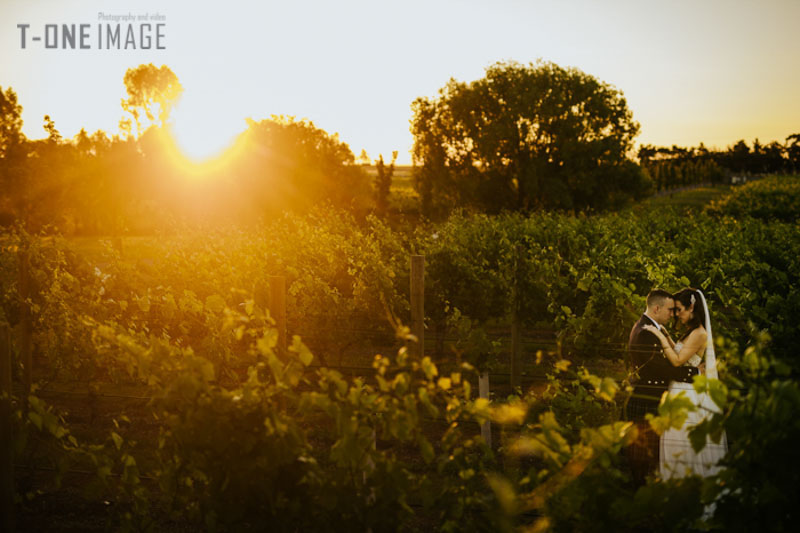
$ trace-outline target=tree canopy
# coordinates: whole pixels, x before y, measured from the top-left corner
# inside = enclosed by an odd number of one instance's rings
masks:
[[[18,144],[24,137],[21,131],[23,122],[21,117],[22,107],[19,105],[16,93],[11,88],[7,88],[5,93],[0,86],[0,158],[5,157],[13,145]]]
[[[248,129],[237,139],[225,158],[204,167],[194,167],[183,159],[169,127],[164,127],[170,112],[183,87],[169,67],[146,65],[128,69],[124,80],[128,98],[122,100],[122,108],[130,113],[129,128],[135,119],[138,135],[109,136],[102,130],[90,135],[83,129],[71,139],[63,137],[48,114],[44,118],[45,139],[28,140],[22,132],[21,106],[13,89],[0,90],[0,212],[0,225],[10,224],[16,219],[24,220],[32,231],[50,226],[64,232],[86,234],[132,232],[145,234],[179,221],[213,224],[223,222],[254,223],[288,210],[303,211],[321,203],[365,214],[373,205],[371,181],[345,142],[305,120],[276,116],[266,120],[248,122]]]
[[[511,209],[608,207],[627,196],[646,190],[647,182],[639,167],[627,157],[639,128],[620,91],[582,71],[546,62],[524,65],[513,62],[499,62],[487,68],[485,77],[469,83],[450,80],[435,99],[419,98],[413,102],[411,128],[414,138],[413,158],[416,166],[416,185],[426,214],[459,206],[472,206],[489,211]]]
[[[141,130],[142,112],[151,125],[164,125],[174,105],[182,93],[183,88],[174,72],[164,64],[159,69],[151,63],[128,69],[124,77],[124,82],[128,98],[121,101],[123,109],[131,114],[137,126],[137,132]]]

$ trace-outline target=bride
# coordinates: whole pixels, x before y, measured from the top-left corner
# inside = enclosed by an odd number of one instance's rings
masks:
[[[727,451],[726,435],[723,433],[719,443],[715,443],[708,437],[704,448],[699,452],[694,452],[688,436],[690,429],[700,423],[711,414],[720,412],[719,408],[711,399],[707,393],[698,394],[691,383],[671,382],[668,393],[671,395],[685,394],[698,409],[688,412],[688,418],[680,429],[671,428],[664,432],[660,440],[660,459],[659,468],[662,479],[676,478],[694,474],[706,477],[716,474],[720,469],[718,463]],[[718,379],[709,312],[703,292],[687,287],[674,295],[675,307],[674,312],[678,320],[688,329],[677,344],[671,338],[652,326],[644,326],[656,335],[661,343],[665,355],[674,366],[687,365],[704,368],[707,378]]]

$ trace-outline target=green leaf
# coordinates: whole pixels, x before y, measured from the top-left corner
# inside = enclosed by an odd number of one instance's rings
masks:
[[[695,391],[699,394],[706,392],[708,385],[708,379],[704,374],[700,374],[693,377],[693,387]]]
[[[211,362],[206,359],[202,358],[198,358],[198,362],[199,368],[202,378],[205,382],[209,382],[214,381],[215,377],[215,371],[214,366]]]
[[[511,403],[502,404],[491,409],[491,417],[494,422],[504,425],[513,424],[519,425],[523,423],[527,415],[528,405],[524,402],[520,401],[516,401]]]
[[[618,385],[614,379],[609,377],[603,377],[599,390],[596,391],[600,398],[609,402],[613,402],[616,395],[619,389]]]
[[[145,296],[136,298],[136,302],[140,310],[144,313],[149,313],[151,306],[150,297],[146,295]]]
[[[123,443],[123,439],[120,435],[115,432],[111,432],[111,437],[117,450],[120,450]]]
[[[510,481],[498,474],[489,473],[486,475],[487,480],[503,510],[507,516],[514,516],[517,511],[517,496],[515,492],[514,487]]]
[[[226,305],[224,298],[218,294],[214,294],[207,297],[205,301],[205,308],[213,313],[218,314],[222,312],[225,309]]]
[[[561,434],[562,429],[553,412],[548,411],[540,415],[539,423],[541,424],[542,434],[548,443],[554,451],[563,455],[570,453],[570,446],[566,440]]]
[[[696,410],[696,406],[688,396],[682,391],[677,394],[665,394],[658,408],[658,417],[648,413],[646,417],[648,419],[651,426],[657,433],[661,434],[665,431],[671,428],[680,429],[688,418],[688,412]]]
[[[266,356],[272,353],[274,349],[277,344],[278,338],[278,333],[276,329],[267,329],[264,333],[262,337],[257,341],[257,348],[259,352],[262,356]]]
[[[473,409],[476,416],[479,422],[487,420],[490,418],[489,400],[485,398],[477,398],[473,404]]]
[[[699,453],[706,445],[710,425],[708,420],[704,420],[692,428],[689,432],[689,439],[695,453]]]
[[[176,312],[177,312],[178,308],[173,295],[172,294],[168,294],[163,297],[162,313],[165,319],[171,320],[174,317]]]
[[[309,349],[305,345],[301,340],[299,336],[293,336],[292,345],[289,350],[297,354],[303,366],[309,366],[313,360],[313,355]]]
[[[570,360],[561,359],[554,364],[555,369],[561,372],[566,372],[571,364],[572,364]]]
[[[727,404],[728,392],[727,388],[723,382],[715,379],[709,381],[709,396],[719,409],[724,410]]]
[[[28,418],[40,432],[42,430],[42,426],[43,422],[42,417],[37,413],[32,411],[28,413]]]
[[[98,476],[101,480],[105,480],[110,476],[111,472],[111,467],[107,465],[100,465],[98,468],[97,472]]]
[[[179,300],[178,305],[181,311],[188,313],[201,313],[203,309],[203,305],[197,298],[196,294],[192,291],[188,290],[184,290],[183,296]]]
[[[475,470],[471,468],[466,468],[468,469],[463,469],[459,471],[459,476],[461,479],[466,481],[471,479],[476,476],[475,475]]]
[[[424,437],[420,436],[419,441],[419,445],[421,454],[423,459],[426,463],[430,463],[434,459],[435,455],[434,449],[431,443]]]
[[[428,356],[427,356],[422,359],[421,363],[421,367],[426,376],[427,380],[431,380],[438,375],[438,370],[436,366]]]

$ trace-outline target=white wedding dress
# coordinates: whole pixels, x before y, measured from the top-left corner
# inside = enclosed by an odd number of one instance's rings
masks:
[[[662,434],[660,441],[660,472],[662,479],[679,478],[694,474],[706,477],[716,474],[721,468],[717,463],[727,453],[727,440],[724,432],[719,443],[715,443],[708,437],[704,448],[699,452],[694,451],[689,438],[690,429],[715,413],[721,412],[719,408],[706,393],[698,394],[691,383],[677,382],[672,382],[669,387],[669,392],[671,396],[682,393],[691,400],[697,409],[688,413],[688,418],[680,429],[670,428]],[[695,355],[685,364],[697,367],[702,361],[699,356]],[[683,343],[676,343],[674,352],[679,353]]]

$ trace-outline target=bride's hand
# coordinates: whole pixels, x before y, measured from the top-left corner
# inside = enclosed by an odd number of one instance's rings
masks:
[[[643,329],[652,333],[653,333],[658,336],[663,336],[663,335],[659,329],[652,325],[648,324],[644,325],[643,324]]]
[[[669,342],[662,332],[657,328],[652,325],[648,324],[643,326],[643,329],[650,332],[654,334],[658,340],[662,345],[665,350],[669,344]]]

